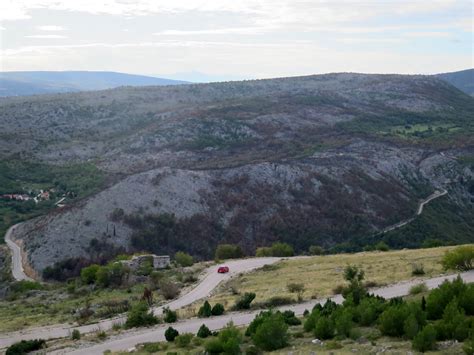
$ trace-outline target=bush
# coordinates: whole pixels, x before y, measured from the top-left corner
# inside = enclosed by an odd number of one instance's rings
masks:
[[[164,322],[169,323],[173,323],[177,321],[177,314],[176,312],[171,310],[167,307],[166,306],[163,310],[164,317],[163,318]]]
[[[174,283],[168,280],[163,279],[159,281],[159,285],[160,291],[164,298],[168,300],[173,299],[178,296],[179,292],[179,287]]]
[[[256,328],[255,332],[252,336],[252,340],[254,341],[255,345],[262,349],[266,351],[271,351],[283,348],[288,344],[288,325],[285,323],[284,318],[281,313],[275,313],[263,318],[260,324]]]
[[[404,325],[403,327],[405,336],[409,339],[413,339],[418,333],[420,329],[420,326],[415,316],[416,315],[410,314],[406,320],[405,319]]]
[[[289,326],[293,326],[300,325],[301,323],[301,321],[296,317],[294,312],[289,310],[287,310],[282,313],[285,323],[289,325]]]
[[[154,316],[153,312],[149,310],[148,304],[144,302],[141,302],[134,305],[130,311],[128,312],[127,319],[125,323],[125,328],[130,328],[148,326],[154,325],[158,323],[158,319]]]
[[[249,309],[252,302],[255,299],[256,295],[255,293],[251,293],[245,292],[237,301],[235,307],[238,310]]]
[[[241,248],[237,245],[231,244],[222,244],[217,246],[215,254],[215,259],[221,260],[230,259],[240,258],[243,257],[243,253]]]
[[[404,334],[404,329],[403,329],[405,321],[408,317],[409,313],[408,307],[405,305],[395,305],[389,307],[380,315],[379,320],[380,330],[383,335],[393,336],[400,337]]]
[[[287,288],[290,293],[303,293],[305,289],[305,285],[301,283],[289,283],[291,284],[287,284]]]
[[[335,327],[333,322],[330,318],[325,316],[320,316],[316,321],[314,331],[314,335],[319,339],[330,339],[334,337]]]
[[[351,309],[344,309],[343,311],[339,312],[335,318],[335,328],[339,336],[349,337],[352,327],[352,320],[353,316],[351,311],[349,310]]]
[[[202,338],[206,338],[212,335],[212,333],[206,325],[202,324],[197,333],[197,337]]]
[[[389,251],[390,248],[389,247],[385,242],[381,241],[379,242],[375,245],[375,249],[379,251]]]
[[[323,248],[319,246],[313,246],[315,245],[311,246],[310,246],[308,251],[310,255],[320,255],[324,254],[324,250]]]
[[[421,283],[416,285],[415,285],[410,288],[409,293],[411,295],[416,295],[421,293],[429,291],[428,290],[428,288],[425,283]]]
[[[269,247],[261,247],[256,249],[256,254],[255,252],[256,257],[268,257],[272,256],[272,249]]]
[[[177,346],[181,348],[184,348],[189,346],[194,335],[190,333],[186,333],[176,336],[174,340]]]
[[[255,334],[256,330],[260,324],[262,324],[265,319],[272,316],[274,312],[270,311],[262,311],[253,319],[247,328],[245,334],[247,336],[251,336]]]
[[[472,332],[471,330],[471,335],[469,339],[465,341],[463,346],[463,350],[466,355],[474,355],[474,329]]]
[[[222,342],[218,339],[209,339],[211,340],[207,341],[205,345],[205,349],[206,353],[211,354],[219,354],[223,352],[224,351],[224,347]]]
[[[92,284],[96,282],[97,280],[97,273],[100,268],[102,268],[100,266],[96,264],[92,264],[92,265],[86,267],[81,270],[80,276],[82,283],[87,284]]]
[[[211,316],[212,314],[212,310],[210,305],[208,301],[206,300],[203,305],[204,306],[201,306],[198,312],[198,317],[205,318],[207,318]]]
[[[272,244],[271,248],[272,252],[272,256],[277,257],[289,257],[294,255],[294,252],[293,247],[286,243],[277,242],[273,244]]]
[[[222,315],[225,311],[224,306],[222,304],[218,303],[216,303],[212,308],[211,312],[213,316],[218,316]]]
[[[234,326],[232,322],[230,322],[219,332],[218,337],[223,347],[223,352],[226,354],[240,354],[240,345],[242,341],[242,336],[239,330]]]
[[[192,256],[186,253],[179,251],[175,253],[174,259],[180,266],[184,267],[188,267],[193,265],[194,261]]]
[[[376,320],[383,310],[384,305],[384,301],[373,297],[367,297],[362,299],[360,303],[356,309],[356,320],[360,325],[365,326],[370,326],[375,323]]]
[[[23,340],[19,342],[13,344],[9,347],[7,349],[5,355],[21,355],[34,351],[39,350],[46,347],[46,341],[42,339],[36,339],[34,340]]]
[[[169,326],[165,332],[165,337],[166,341],[171,342],[173,342],[178,335],[179,335],[179,332],[175,329]]]
[[[71,339],[74,340],[79,340],[81,338],[81,334],[79,330],[78,329],[74,329],[71,334]]]
[[[412,276],[420,276],[425,274],[424,268],[423,264],[413,264],[412,267]]]
[[[35,281],[21,280],[22,281],[13,282],[10,287],[11,291],[15,293],[21,294],[34,290],[39,290],[43,288],[41,284],[40,283]]]
[[[451,282],[447,281],[443,282],[439,287],[431,291],[426,300],[426,308],[427,314],[429,319],[440,319],[442,316],[445,308],[450,301],[455,297],[462,297],[462,294],[467,288],[462,279],[459,277]]]
[[[474,284],[471,284],[467,286],[467,288],[460,294],[459,299],[459,303],[460,307],[464,309],[465,313],[468,315],[474,315]]]
[[[413,349],[418,351],[423,352],[434,349],[436,342],[436,332],[435,328],[431,325],[427,325],[413,338],[412,345]]]
[[[451,251],[446,253],[442,261],[442,263],[445,269],[453,269],[463,271],[467,271],[473,269],[474,255],[474,246],[461,246],[456,248]]]

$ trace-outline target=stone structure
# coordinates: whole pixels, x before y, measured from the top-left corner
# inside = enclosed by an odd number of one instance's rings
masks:
[[[131,258],[133,259],[121,261],[122,263],[128,266],[131,270],[135,271],[139,269],[146,263],[151,261],[151,263],[154,269],[162,269],[168,267],[170,264],[170,257],[167,255],[163,255],[159,256],[152,254],[148,254],[144,255],[136,255]]]

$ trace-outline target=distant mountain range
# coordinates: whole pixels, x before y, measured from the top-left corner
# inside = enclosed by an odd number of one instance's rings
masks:
[[[185,81],[166,79],[146,76],[104,71],[19,71],[17,72],[0,72],[0,97],[13,96],[20,96],[57,93],[73,92],[108,89],[123,86],[157,86],[185,84]]]
[[[455,72],[438,74],[437,76],[442,79],[448,82],[452,85],[464,92],[474,97],[474,69],[469,69]]]

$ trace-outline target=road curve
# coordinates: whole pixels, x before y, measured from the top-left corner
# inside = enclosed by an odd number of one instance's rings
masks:
[[[164,333],[169,325],[165,324],[154,328],[125,333],[120,334],[102,343],[88,346],[78,349],[64,349],[52,353],[59,354],[68,354],[87,355],[102,354],[106,350],[117,351],[129,349],[140,343],[161,341],[165,340]],[[248,325],[261,310],[247,312],[231,313],[216,317],[212,317],[208,319],[199,319],[195,318],[181,321],[172,326],[181,333],[190,332],[195,334],[203,323],[212,330],[217,330],[222,328],[231,321],[238,326]],[[371,290],[371,293],[381,296],[387,299],[408,295],[411,287],[424,282],[429,289],[437,288],[444,280],[451,280],[457,277],[457,273],[452,275],[437,277],[425,280],[415,280],[404,282],[381,288]],[[288,306],[280,307],[279,310],[292,310],[298,315],[302,315],[305,309],[311,310],[316,303],[324,303],[327,299],[321,299]],[[470,283],[474,282],[474,270],[460,274],[464,281]],[[343,300],[341,294],[330,298],[337,303],[341,303]]]
[[[16,224],[8,229],[5,235],[5,241],[11,251],[12,255],[12,265],[11,263],[12,274],[15,280],[19,281],[26,280],[33,281],[33,279],[27,276],[24,271],[22,260],[21,248],[11,239],[11,235],[13,231],[19,224]]]
[[[156,315],[160,315],[164,306],[174,310],[184,307],[208,296],[214,288],[218,286],[221,282],[228,280],[232,277],[242,273],[252,271],[265,265],[274,263],[282,259],[275,257],[265,257],[263,258],[257,258],[233,260],[225,263],[230,269],[229,273],[223,274],[218,274],[216,265],[207,268],[202,279],[197,286],[187,293],[173,301],[162,306],[153,308]],[[114,318],[106,319],[93,324],[79,326],[75,326],[67,324],[47,326],[29,329],[22,331],[8,333],[0,335],[0,349],[8,346],[15,342],[22,340],[36,339],[37,338],[48,339],[66,337],[70,335],[72,329],[78,329],[82,334],[96,331],[97,329],[106,330],[111,329],[115,323],[123,323],[125,320],[125,316],[120,316]]]
[[[441,190],[443,191],[436,191],[431,195],[419,204],[418,210],[417,211],[417,215],[421,215],[421,214],[423,211],[424,206],[427,204],[431,201],[448,193],[447,190],[443,189]]]

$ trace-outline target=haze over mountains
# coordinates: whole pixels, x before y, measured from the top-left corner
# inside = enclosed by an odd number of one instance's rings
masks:
[[[474,234],[474,188],[472,162],[474,142],[474,99],[436,76],[380,75],[344,73],[252,81],[155,87],[131,87],[92,92],[5,98],[0,101],[0,120],[3,126],[0,157],[13,165],[34,160],[40,170],[53,166],[92,165],[104,173],[106,184],[97,186],[99,192],[77,203],[27,222],[15,231],[23,240],[30,264],[38,273],[52,263],[69,258],[95,259],[112,250],[147,250],[161,255],[183,250],[201,258],[211,258],[216,244],[225,242],[238,243],[247,254],[276,240],[288,242],[300,253],[311,245],[320,245],[335,251],[355,251],[382,239],[392,247],[416,247],[431,240],[446,243],[472,242]],[[376,233],[384,228],[414,215],[419,200],[442,188],[450,192],[426,208],[408,239],[405,230],[375,237]]]
[[[19,96],[43,94],[72,92],[108,89],[123,86],[151,86],[176,85],[186,83],[183,81],[159,78],[146,76],[104,71],[26,71],[22,72],[0,72],[0,97],[13,96]]]
[[[122,86],[152,86],[175,85],[190,83],[202,83],[232,81],[240,80],[242,78],[236,76],[210,75],[196,71],[177,73],[166,79],[157,77],[102,71],[25,71],[21,72],[0,72],[0,97],[33,95],[110,89]],[[437,76],[470,95],[474,95],[474,69],[469,69],[461,71],[439,74]]]

